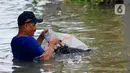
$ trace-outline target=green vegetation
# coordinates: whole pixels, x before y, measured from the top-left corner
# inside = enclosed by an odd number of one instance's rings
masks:
[[[102,2],[104,2],[104,0],[71,0],[71,3],[83,3],[88,4],[86,3],[90,4],[97,5],[101,3]],[[69,0],[67,0],[67,1],[68,1]]]
[[[112,5],[112,6],[116,4],[116,3],[121,4],[123,3],[123,0],[70,0],[72,2],[70,3],[80,3],[85,4],[98,5]],[[67,1],[65,2],[70,1],[68,0],[65,0]],[[68,2],[68,4],[69,3],[71,2]]]

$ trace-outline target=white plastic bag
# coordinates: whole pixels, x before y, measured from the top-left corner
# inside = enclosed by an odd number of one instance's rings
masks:
[[[48,31],[44,36],[47,42],[48,41],[49,42],[51,40],[57,38],[55,34],[53,33],[55,33],[52,29],[48,29]]]
[[[48,31],[45,35],[45,39],[48,41],[50,41],[52,39],[56,38],[62,41],[61,42],[64,46],[64,44],[70,47],[82,49],[86,50],[89,49],[87,45],[86,45],[75,37],[75,36],[69,34],[63,33],[54,32],[52,29],[48,29]]]

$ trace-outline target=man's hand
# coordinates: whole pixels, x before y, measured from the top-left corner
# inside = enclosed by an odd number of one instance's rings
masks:
[[[55,45],[58,44],[61,46],[64,46],[62,45],[60,40],[55,38],[56,39],[53,39],[49,42],[52,43]]]
[[[60,42],[61,41],[57,39],[53,39],[51,40],[50,41],[48,47],[40,58],[40,60],[48,60],[52,57],[54,46],[55,44],[59,44]]]
[[[40,37],[44,38],[45,33],[49,32],[48,31],[48,29],[45,29],[45,31],[44,29],[40,35]]]
[[[44,39],[45,32],[46,34],[48,31],[48,29],[44,29],[46,30],[43,30],[41,34],[39,36],[37,40],[39,42],[40,46],[41,44]]]

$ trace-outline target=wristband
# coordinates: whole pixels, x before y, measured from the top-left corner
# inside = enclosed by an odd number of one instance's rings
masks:
[[[40,36],[43,40],[45,38],[44,35],[40,35]]]

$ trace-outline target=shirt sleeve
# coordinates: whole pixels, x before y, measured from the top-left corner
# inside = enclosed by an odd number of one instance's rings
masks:
[[[32,57],[36,58],[34,57],[39,57],[43,54],[44,50],[41,46],[36,39],[31,36],[28,38],[28,43],[27,41],[28,45],[27,45],[29,49],[29,51],[32,56]]]

